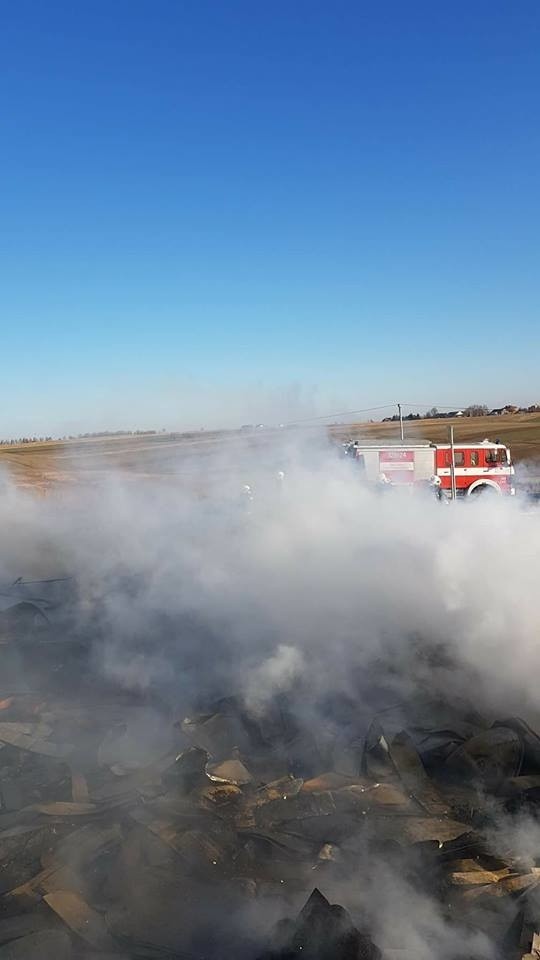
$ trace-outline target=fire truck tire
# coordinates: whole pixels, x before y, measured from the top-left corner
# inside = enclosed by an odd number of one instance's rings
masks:
[[[492,495],[500,495],[501,491],[499,486],[497,484],[486,482],[482,482],[475,485],[470,489],[468,491],[467,495],[474,497],[487,494]]]

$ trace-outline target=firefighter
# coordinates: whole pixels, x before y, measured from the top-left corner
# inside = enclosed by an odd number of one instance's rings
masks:
[[[283,470],[279,470],[275,475],[274,485],[273,492],[274,500],[279,503],[284,498],[285,486],[285,473]]]
[[[441,478],[436,475],[431,475],[429,483],[432,490],[437,499],[440,501],[444,499],[444,495],[442,489],[442,485]]]
[[[392,487],[392,482],[387,476],[384,472],[379,472],[377,484],[378,484],[378,489],[382,490],[386,490]]]
[[[251,486],[249,484],[245,483],[242,488],[242,499],[244,503],[248,506],[253,502],[253,494]]]

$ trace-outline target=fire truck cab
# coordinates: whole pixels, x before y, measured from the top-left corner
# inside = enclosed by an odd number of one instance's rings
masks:
[[[477,444],[454,444],[454,466],[456,490],[458,496],[468,496],[488,492],[513,495],[515,491],[514,480],[514,468],[512,464],[509,449],[502,444],[485,440]],[[435,446],[436,473],[441,479],[443,488],[451,489],[452,455],[450,444]]]
[[[395,486],[414,488],[418,485],[425,485],[433,476],[440,477],[440,487],[448,495],[452,489],[452,448],[450,444],[406,444],[364,445],[356,443],[350,445],[347,452],[367,481],[375,483],[383,475]],[[453,449],[453,460],[456,496],[461,497],[478,495],[486,492],[511,495],[515,493],[514,472],[509,449],[498,441],[492,442],[487,439],[476,443],[455,443]]]

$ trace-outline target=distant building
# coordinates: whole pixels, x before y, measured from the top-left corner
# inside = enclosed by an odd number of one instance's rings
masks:
[[[505,415],[513,414],[517,412],[519,408],[514,405],[508,404],[501,408],[495,408],[490,411],[490,415],[498,416]]]

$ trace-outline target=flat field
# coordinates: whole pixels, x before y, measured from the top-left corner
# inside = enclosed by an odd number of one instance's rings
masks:
[[[63,483],[95,482],[112,471],[119,471],[128,476],[167,479],[176,482],[180,479],[200,478],[205,458],[213,457],[213,470],[220,453],[225,454],[224,461],[241,463],[253,448],[271,450],[277,438],[282,439],[284,431],[266,430],[246,434],[239,431],[111,437],[0,446],[0,464],[17,484],[43,491]],[[530,476],[540,478],[540,414],[517,414],[499,417],[459,418],[452,420],[424,420],[404,422],[406,440],[444,442],[448,439],[448,427],[454,425],[455,441],[479,441],[485,438],[498,439],[510,446],[514,462],[528,464]],[[303,436],[327,431],[332,440],[338,441],[349,436],[370,442],[399,441],[399,424],[377,422],[302,429]],[[291,439],[295,437],[295,430],[287,431]]]

